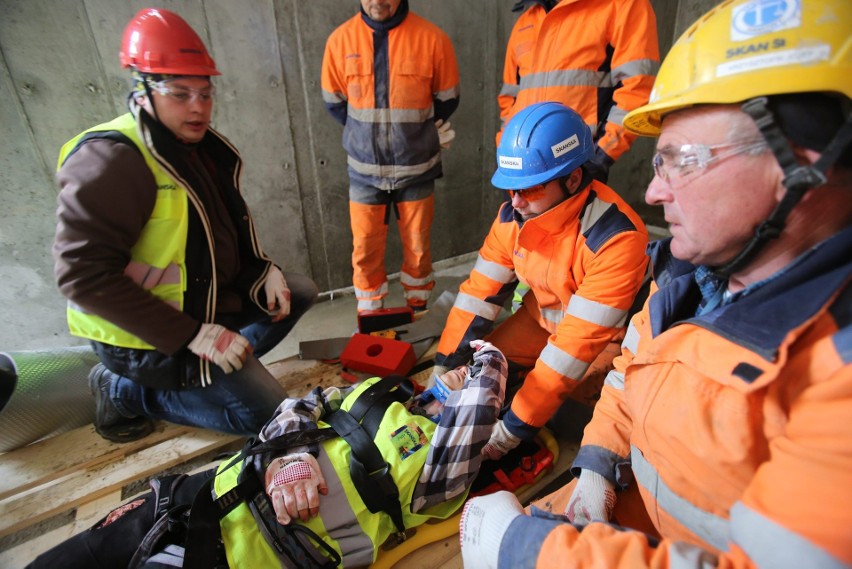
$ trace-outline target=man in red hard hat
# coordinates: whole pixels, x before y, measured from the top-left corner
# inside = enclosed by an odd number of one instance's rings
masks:
[[[229,141],[210,127],[215,89],[210,77],[220,74],[201,39],[181,17],[167,10],[148,8],[139,11],[125,28],[120,55],[121,66],[131,70],[133,87],[128,99],[129,113],[80,133],[62,147],[58,164],[58,223],[53,250],[58,287],[68,299],[68,323],[72,334],[89,339],[102,362],[93,368],[89,380],[96,402],[95,430],[105,438],[122,443],[148,434],[154,418],[244,435],[256,434],[287,393],[256,359],[279,343],[316,299],[317,287],[307,276],[281,271],[262,251],[251,216],[240,194],[241,157]]]

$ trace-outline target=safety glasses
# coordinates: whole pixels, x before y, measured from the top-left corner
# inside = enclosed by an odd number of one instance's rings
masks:
[[[685,144],[678,147],[667,145],[658,149],[651,160],[656,176],[665,181],[673,187],[685,184],[691,178],[695,178],[712,164],[741,154],[758,155],[769,148],[763,139],[752,139],[743,141],[713,145],[693,144]]]
[[[212,84],[206,87],[199,89],[181,86],[169,85],[170,81],[159,81],[157,82],[149,81],[148,84],[152,90],[161,95],[166,96],[179,103],[184,104],[192,102],[196,98],[202,103],[208,103],[212,101],[215,95],[215,88]]]
[[[544,198],[546,186],[545,184],[538,184],[538,185],[522,190],[507,190],[507,191],[511,200],[517,195],[520,198],[528,202],[533,202],[538,201]]]

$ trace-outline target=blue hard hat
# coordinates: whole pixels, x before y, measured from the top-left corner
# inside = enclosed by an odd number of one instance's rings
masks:
[[[569,173],[592,158],[596,152],[590,129],[578,113],[563,104],[552,102],[532,104],[515,115],[506,127],[497,150],[497,169],[492,178],[492,185],[505,190],[523,190],[552,180]]]

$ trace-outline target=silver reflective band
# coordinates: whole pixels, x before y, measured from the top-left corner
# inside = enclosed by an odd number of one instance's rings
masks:
[[[493,322],[496,318],[502,308],[502,306],[486,302],[468,294],[460,292],[457,296],[454,306],[455,307],[486,319]]]
[[[516,276],[515,271],[504,266],[487,260],[478,255],[475,265],[472,270],[476,271],[490,279],[500,283],[505,284],[516,280]]]
[[[590,364],[571,355],[549,342],[539,356],[539,360],[543,362],[555,372],[576,381],[582,379]]]
[[[637,482],[643,486],[654,498],[661,509],[670,515],[682,525],[701,539],[720,551],[727,551],[729,540],[729,525],[728,520],[703,510],[688,500],[680,496],[667,486],[654,467],[645,458],[640,449],[631,444],[631,457],[632,467]]]
[[[760,567],[770,567],[774,569],[798,569],[806,567],[810,569],[841,569],[849,566],[799,534],[793,532],[737,501],[730,511],[731,539]]]
[[[604,327],[614,328],[623,326],[626,319],[627,311],[619,309],[594,301],[590,300],[578,295],[573,295],[569,301],[566,313],[591,323]]]

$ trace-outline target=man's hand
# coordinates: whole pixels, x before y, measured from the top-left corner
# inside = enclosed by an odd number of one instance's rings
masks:
[[[266,492],[271,498],[278,522],[283,525],[288,525],[293,518],[305,521],[317,515],[319,510],[319,494],[326,495],[329,491],[316,459],[310,453],[299,453],[277,458],[267,468],[265,475]]]
[[[291,292],[281,271],[273,265],[264,283],[264,289],[267,301],[267,309],[271,312],[275,311],[272,321],[277,322],[289,315],[290,311]]]
[[[455,131],[451,127],[451,123],[448,121],[443,121],[442,119],[438,119],[435,123],[436,129],[437,127],[440,146],[444,149],[449,149],[456,135]]]
[[[500,547],[505,533],[512,522],[519,516],[524,515],[523,509],[516,496],[508,491],[500,491],[495,493],[470,499],[466,504],[461,515],[459,533],[463,563],[464,568],[497,569]]]
[[[211,361],[228,373],[241,369],[248,355],[252,353],[252,348],[246,338],[218,324],[203,323],[199,331],[193,340],[187,346],[189,350],[203,360]]]
[[[566,508],[565,514],[571,522],[580,525],[585,525],[593,521],[609,521],[616,502],[616,497],[614,485],[604,477],[593,471],[582,468],[580,477]]]
[[[518,446],[522,442],[520,438],[514,435],[507,430],[502,420],[498,420],[495,424],[492,430],[491,438],[482,450],[480,454],[491,460],[498,460],[503,457],[506,453]]]

